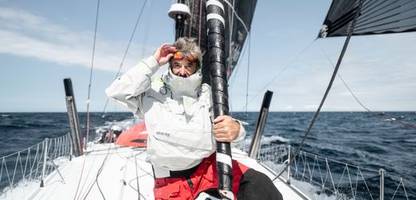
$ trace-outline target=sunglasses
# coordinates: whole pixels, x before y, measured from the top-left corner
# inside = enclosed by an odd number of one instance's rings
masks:
[[[174,53],[173,60],[181,60],[186,59],[190,62],[195,62],[199,59],[191,53],[186,53],[179,51],[178,51]]]

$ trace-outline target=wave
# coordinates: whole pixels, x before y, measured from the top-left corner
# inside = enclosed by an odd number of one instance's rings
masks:
[[[264,136],[262,139],[262,144],[266,144],[264,145],[275,143],[289,143],[290,141],[290,140],[281,136],[277,135],[271,135],[267,136]]]

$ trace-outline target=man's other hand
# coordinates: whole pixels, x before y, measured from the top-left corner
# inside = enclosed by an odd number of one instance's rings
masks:
[[[240,130],[240,125],[238,121],[227,115],[222,115],[224,116],[218,116],[214,121],[213,132],[215,137],[217,141],[222,142],[231,142],[237,138]]]

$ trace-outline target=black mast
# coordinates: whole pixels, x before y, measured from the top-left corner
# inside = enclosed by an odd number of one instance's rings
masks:
[[[222,1],[218,0],[210,0],[206,2],[207,23],[206,23],[208,32],[207,45],[208,67],[210,74],[212,94],[214,115],[215,118],[222,115],[229,115],[228,96],[227,74],[225,45],[225,18],[224,20],[225,10]],[[217,170],[219,181],[219,192],[222,197],[226,199],[234,199],[234,196],[232,192],[232,163],[230,142],[217,142],[217,151],[216,155],[217,165]]]
[[[176,38],[184,36],[196,38],[203,53],[203,82],[210,84],[212,89],[213,107],[214,116],[229,115],[227,79],[232,71],[233,66],[236,66],[240,54],[249,31],[252,19],[254,14],[254,10],[257,0],[230,0],[226,1],[220,0],[203,0],[183,1],[179,0],[170,8],[169,16],[176,20],[175,31]],[[219,180],[219,191],[223,198],[228,199],[234,199],[232,191],[232,164],[230,143],[219,143],[217,145],[217,165]],[[184,5],[188,3],[190,7]]]
[[[179,37],[183,37],[184,35],[185,26],[185,22],[190,16],[190,14],[189,7],[186,5],[184,0],[177,0],[177,3],[173,4],[172,5],[168,13],[170,17],[174,19],[175,21],[175,42]]]

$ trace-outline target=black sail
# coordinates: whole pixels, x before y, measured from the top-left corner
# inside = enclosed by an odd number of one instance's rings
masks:
[[[227,10],[225,18],[226,27],[225,28],[225,40],[224,40],[226,51],[228,74],[229,77],[237,64],[242,50],[248,34],[246,28],[250,31],[252,21],[257,0],[227,0],[228,4],[223,4]],[[206,52],[207,47],[206,16],[206,0],[195,0],[187,2],[191,12],[191,16],[190,20],[187,20],[185,25],[184,32],[185,36],[198,38],[202,51]],[[204,65],[208,59],[204,56]],[[234,10],[235,14],[233,16]]]
[[[327,37],[346,36],[348,24],[352,21],[356,13],[360,12],[353,30],[352,35],[367,35],[376,34],[399,33],[414,31],[416,31],[416,0],[410,0],[333,0],[325,20],[322,28],[318,37],[322,38]],[[360,10],[359,8],[360,1],[362,2],[362,6]]]

